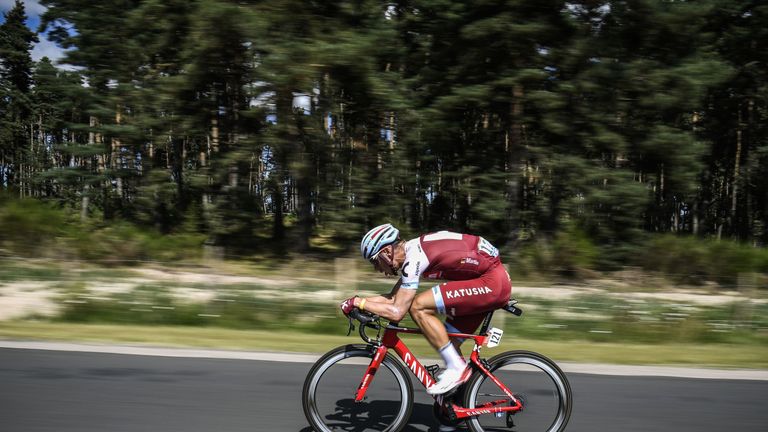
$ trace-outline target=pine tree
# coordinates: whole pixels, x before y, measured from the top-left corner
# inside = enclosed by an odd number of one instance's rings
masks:
[[[37,153],[37,178],[43,196],[48,196],[74,208],[78,207],[87,196],[83,196],[83,190],[99,182],[88,170],[83,160],[92,157],[92,149],[87,148],[88,131],[80,129],[78,125],[88,121],[85,115],[85,107],[88,99],[87,88],[83,87],[82,76],[77,72],[70,72],[56,69],[49,59],[45,57],[35,65],[33,97],[35,110],[35,138]]]
[[[16,0],[14,7],[3,16],[5,20],[0,26],[0,185],[17,189],[21,196],[29,195],[31,191],[30,165],[28,144],[31,131],[29,124],[32,109],[30,95],[32,72],[32,62],[30,53],[33,43],[38,41],[36,34],[26,27],[26,15],[23,2]]]
[[[719,3],[708,13],[706,30],[714,36],[707,47],[721,57],[733,71],[729,79],[710,88],[707,103],[699,113],[699,135],[709,142],[705,170],[702,175],[701,209],[702,231],[715,233],[717,237],[727,236],[762,244],[768,244],[768,227],[765,220],[768,215],[768,188],[764,179],[768,169],[768,131],[764,126],[768,117],[768,74],[763,66],[768,60],[768,29],[768,8],[759,2],[744,0],[735,0]]]

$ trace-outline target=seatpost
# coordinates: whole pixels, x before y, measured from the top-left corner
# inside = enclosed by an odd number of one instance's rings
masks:
[[[479,334],[482,335],[486,334],[490,325],[492,317],[494,313],[494,311],[490,311],[486,316],[480,328]]]

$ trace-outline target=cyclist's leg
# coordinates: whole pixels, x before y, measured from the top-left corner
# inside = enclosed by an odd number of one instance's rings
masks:
[[[434,395],[443,394],[453,389],[468,379],[471,373],[471,369],[467,367],[467,363],[459,353],[449,339],[446,328],[437,316],[437,306],[434,298],[430,292],[424,292],[416,297],[409,312],[421,329],[426,338],[440,355],[445,363],[446,368],[439,376],[437,382],[428,388],[427,392]]]
[[[434,297],[431,292],[426,291],[417,295],[412,303],[409,311],[411,316],[420,328],[428,341],[438,351],[449,342],[448,334],[442,322],[437,316],[438,312]]]
[[[447,316],[445,322],[445,326],[449,333],[460,333],[471,334],[475,332],[482,322],[486,315],[486,312],[482,313],[467,315],[457,317]],[[462,342],[465,340],[457,337],[456,339]]]
[[[485,317],[484,313],[478,314],[459,317],[446,317],[444,325],[448,333],[461,333],[470,334],[475,332]],[[459,355],[464,356],[461,350],[461,346],[465,340],[464,338],[454,337],[450,337],[451,342],[459,354]]]
[[[489,284],[489,281],[480,278],[475,280],[449,282],[437,285],[430,291],[426,291],[417,295],[412,303],[409,311],[411,316],[418,325],[431,345],[438,351],[449,342],[448,331],[466,333],[472,333],[477,329],[484,318],[487,311],[498,308],[499,301],[490,298],[477,303],[468,303],[457,308],[454,302],[449,303],[451,313],[448,314],[445,305],[445,297],[453,298],[450,292],[444,293],[453,290],[460,293],[472,292],[477,293],[489,290],[484,284],[482,290],[476,288],[472,291],[472,287],[478,287],[482,283]],[[468,313],[472,307],[479,307],[480,313]],[[463,340],[454,339],[454,346],[458,349]],[[445,325],[437,315],[448,315]],[[510,296],[507,290],[506,298]],[[499,290],[503,295],[503,288]],[[506,304],[506,300],[502,304]]]
[[[420,327],[425,336],[433,347],[438,351],[446,362],[454,365],[458,367],[464,364],[459,348],[463,340],[458,338],[448,338],[448,330],[454,332],[458,330],[444,324],[438,316],[439,312],[439,307],[436,303],[436,298],[431,291],[419,294],[412,304],[410,311],[411,315]],[[455,354],[445,350],[451,344]]]
[[[435,385],[427,391],[432,394],[439,394],[449,391],[468,377],[465,361],[454,346],[450,343],[445,326],[438,320],[437,313],[454,317],[472,316],[459,324],[463,327],[473,325],[472,331],[478,326],[477,316],[504,305],[510,296],[511,285],[505,270],[499,265],[499,270],[495,269],[476,279],[448,282],[435,286],[429,293],[425,292],[418,295],[412,304],[410,311],[411,315],[420,327],[431,344],[441,355],[446,363],[446,370]]]
[[[445,325],[450,332],[474,333],[482,322],[488,312],[499,308],[505,305],[511,296],[511,283],[508,275],[504,267],[500,265],[479,278],[465,281],[457,281],[445,283],[433,287],[432,292],[437,307],[438,313],[446,316]]]
[[[476,322],[478,314],[481,318],[486,313],[504,306],[509,299],[511,292],[511,283],[505,269],[500,265],[478,278],[469,280],[445,282],[432,288],[432,294],[439,314],[446,315],[455,327],[464,332],[473,332],[482,320]],[[466,324],[456,325],[458,317],[474,317],[466,319]],[[472,329],[471,323],[477,323]]]

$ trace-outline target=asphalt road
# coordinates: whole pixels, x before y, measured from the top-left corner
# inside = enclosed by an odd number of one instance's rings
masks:
[[[156,357],[129,355],[0,348],[0,431],[5,432],[243,432],[248,431],[309,432],[300,404],[301,386],[311,364],[247,360]],[[734,430],[743,432],[768,430],[768,381],[609,376],[570,373],[569,377],[574,393],[573,413],[567,431],[574,432],[617,431],[696,432]],[[416,388],[416,404],[408,431],[437,431],[437,425],[432,418],[430,401],[420,388]]]

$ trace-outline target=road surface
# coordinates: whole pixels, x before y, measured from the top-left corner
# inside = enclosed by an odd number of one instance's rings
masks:
[[[6,432],[243,432],[250,431],[309,432],[300,403],[301,386],[311,363],[230,359],[168,357],[28,349],[0,348],[0,430]],[[768,380],[699,379],[644,376],[620,376],[568,373],[574,393],[573,413],[567,431],[573,432],[619,431],[626,432],[693,432],[730,430],[762,432],[768,430]],[[416,403],[408,431],[437,431],[437,425],[431,415],[431,403],[420,387],[416,387]]]

